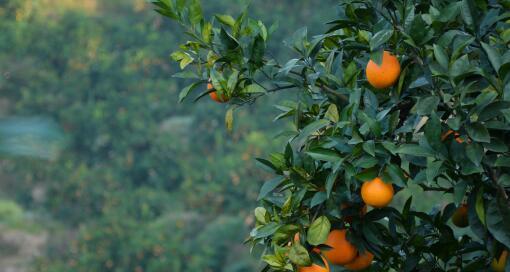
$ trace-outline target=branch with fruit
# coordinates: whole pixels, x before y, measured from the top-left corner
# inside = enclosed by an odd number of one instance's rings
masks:
[[[232,129],[233,109],[256,101],[259,97],[286,90],[300,92],[299,100],[278,106],[281,112],[275,119],[293,119],[294,130],[282,152],[273,153],[268,159],[258,159],[259,164],[276,177],[264,183],[258,195],[262,205],[255,210],[256,225],[246,242],[253,248],[263,248],[264,271],[294,271],[309,272],[330,271],[334,266],[353,271],[368,269],[372,271],[484,271],[491,267],[495,271],[510,271],[510,264],[506,263],[510,241],[510,208],[508,197],[510,182],[510,27],[507,1],[427,1],[423,0],[373,1],[340,1],[338,18],[328,23],[327,33],[311,36],[306,29],[299,29],[286,44],[296,55],[282,65],[268,53],[270,38],[276,29],[248,16],[247,9],[236,18],[219,14],[206,21],[198,0],[154,0],[157,12],[183,25],[190,39],[171,55],[185,71],[175,76],[194,81],[179,94],[181,101],[206,84],[196,99],[209,95],[212,100],[229,105],[226,125]],[[417,185],[429,193],[443,193],[449,196],[446,206],[428,212],[414,209],[427,200],[410,197],[403,206],[390,205],[395,194],[412,186]],[[471,227],[471,234],[460,233],[458,228]]]

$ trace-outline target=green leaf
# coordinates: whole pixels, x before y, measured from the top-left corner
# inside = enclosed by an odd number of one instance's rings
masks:
[[[435,112],[432,112],[429,119],[428,120],[424,130],[427,141],[432,148],[437,151],[443,154],[447,153],[441,140],[442,129],[441,122],[441,121]]]
[[[380,66],[381,65],[383,60],[384,50],[385,49],[381,48],[379,50],[371,52],[370,57],[371,60],[375,63]]]
[[[266,216],[267,214],[267,210],[265,208],[261,207],[257,207],[254,212],[255,216],[256,219],[258,223],[263,224],[267,224],[267,220]]]
[[[433,18],[436,20],[440,22],[447,23],[447,22],[452,21],[458,16],[460,12],[461,2],[455,2],[450,4],[441,10],[440,14],[437,18]]]
[[[405,187],[406,185],[407,178],[405,177],[403,172],[401,168],[393,164],[390,164],[386,166],[386,172],[389,176],[392,183],[402,187]]]
[[[200,78],[197,74],[192,71],[181,71],[183,72],[179,72],[171,76],[175,78],[190,79],[200,79]]]
[[[396,153],[414,156],[425,157],[434,157],[435,155],[434,153],[418,145],[412,144],[403,144],[398,147]]]
[[[290,248],[289,255],[288,255],[291,262],[301,267],[311,266],[312,262],[308,252],[305,247],[298,243],[294,243],[292,247]]]
[[[375,34],[374,35],[370,41],[370,50],[373,51],[376,49],[377,49],[391,38],[393,34],[393,29],[385,29],[381,30]]]
[[[340,156],[340,154],[333,150],[328,149],[316,148],[307,152],[306,153],[314,159],[317,160],[334,162],[338,162],[343,160],[344,158]]]
[[[318,218],[313,222],[308,230],[307,235],[307,240],[309,244],[316,246],[325,243],[329,234],[331,228],[331,224],[327,217],[326,216],[322,216]]]
[[[328,176],[326,182],[326,186],[325,184],[327,196],[329,198],[331,194],[333,187],[338,177],[339,167],[340,169],[341,164],[337,164],[335,168],[333,170]]]
[[[419,46],[424,44],[430,40],[433,36],[433,30],[423,19],[421,15],[417,15],[413,20],[410,26],[410,28],[407,34],[411,37],[415,44]]]
[[[353,162],[353,164],[355,167],[366,168],[370,168],[376,166],[378,163],[379,162],[377,158],[372,157],[368,156],[363,156],[357,160]]]
[[[263,22],[259,20],[258,23],[259,28],[260,30],[260,34],[264,41],[266,41],[268,36],[268,32],[266,27],[263,23]]]
[[[500,242],[508,248],[510,248],[510,224],[507,223],[510,222],[510,209],[508,205],[502,197],[494,198],[489,204],[487,208],[487,225],[489,232],[493,235],[496,240]]]
[[[483,225],[486,225],[486,219],[484,203],[483,194],[483,187],[482,190],[478,191],[476,198],[476,205],[475,207],[476,213],[478,216],[478,217]]]
[[[257,84],[253,84],[246,86],[244,90],[244,93],[266,93],[266,90],[264,88]]]
[[[203,82],[199,81],[200,82],[196,82],[188,86],[181,91],[179,95],[179,103],[183,103],[181,102],[188,96],[190,92],[197,88],[199,86],[203,84]]]
[[[282,267],[285,265],[285,261],[282,259],[274,255],[264,255],[263,257],[262,255],[262,260],[268,264],[273,267]]]
[[[261,35],[257,35],[257,36],[254,40],[251,50],[250,62],[257,68],[263,65],[263,60],[265,52],[266,46],[265,42],[262,36]]]
[[[297,64],[299,60],[300,59],[292,59],[288,61],[278,72],[284,75],[285,76],[289,74],[291,70],[298,66]]]
[[[233,129],[233,123],[234,117],[233,112],[233,108],[229,108],[231,109],[228,109],[225,115],[225,124],[228,131],[231,132]]]
[[[303,146],[306,142],[308,139],[308,137],[315,133],[319,130],[325,127],[330,123],[329,120],[321,119],[319,119],[308,125],[300,132],[299,136],[294,139],[293,141],[298,148]]]
[[[334,104],[330,104],[327,111],[324,117],[332,122],[337,123],[339,120],[339,114],[337,106]]]
[[[470,143],[472,144],[467,145],[466,150],[466,154],[469,159],[477,166],[480,166],[480,164],[482,160],[484,157],[484,153],[485,153],[483,148],[480,144],[474,143]]]
[[[427,167],[425,170],[426,177],[429,182],[433,182],[436,177],[440,174],[440,170],[443,164],[443,161],[428,161],[427,163]]]
[[[220,37],[219,35],[222,44],[225,50],[229,51],[236,50],[238,47],[239,49],[239,42],[226,31],[225,30],[224,28],[221,28],[220,35]]]
[[[287,179],[284,177],[277,177],[273,179],[265,182],[260,190],[259,195],[257,199],[258,201],[264,198],[271,192],[278,187],[281,183],[285,181]]]
[[[235,69],[229,77],[227,84],[227,91],[230,93],[232,93],[237,85],[239,76],[239,71],[236,70]]]
[[[311,208],[312,208],[323,203],[327,199],[327,195],[326,192],[317,192],[313,197],[311,200],[310,207]]]
[[[274,222],[271,222],[267,224],[257,228],[253,229],[251,233],[250,234],[253,238],[258,239],[268,237],[275,233],[281,226],[278,224]]]
[[[510,168],[510,157],[506,156],[501,156],[497,158],[494,164],[495,167],[505,167]]]
[[[467,55],[464,55],[458,59],[453,63],[451,68],[450,71],[450,75],[455,78],[459,77],[463,77],[472,73],[473,71],[472,66]]]
[[[459,206],[463,201],[468,188],[467,184],[468,183],[463,180],[457,182],[454,187],[454,202],[456,206]]]
[[[486,127],[482,124],[477,122],[478,123],[467,124],[466,129],[471,139],[478,142],[490,143],[490,135]]]
[[[498,52],[498,51],[488,44],[481,42],[481,44],[488,57],[490,62],[493,67],[495,72],[498,73],[501,66],[502,65],[501,60],[501,56]]]
[[[438,104],[439,106],[440,98],[436,96],[429,96],[427,97],[420,97],[417,103],[416,108],[418,114],[421,115],[428,115],[432,113],[434,111],[436,111]]]
[[[198,24],[203,18],[203,14],[201,5],[200,0],[193,0],[190,5],[189,8],[189,18],[191,23],[194,24]]]
[[[375,157],[375,142],[373,140],[369,140],[371,141],[364,142],[362,146],[363,150],[372,156]]]
[[[180,68],[183,69],[185,68],[194,61],[194,58],[189,55],[190,54],[185,54],[183,58],[180,62]]]
[[[211,41],[211,37],[213,28],[212,24],[209,22],[207,22],[203,25],[202,30],[202,39],[207,43],[209,43]]]
[[[442,46],[435,44],[433,45],[434,51],[434,55],[436,60],[443,68],[448,69],[449,65],[449,59],[446,53],[446,52]]]
[[[219,22],[227,26],[232,27],[235,25],[235,20],[232,16],[228,15],[224,15],[218,14],[214,16],[218,19]]]
[[[474,30],[474,20],[471,11],[470,5],[468,0],[463,0],[461,4],[461,14],[464,21],[470,28],[470,29]]]
[[[355,175],[355,178],[363,182],[371,180],[375,178],[379,175],[379,169],[375,167],[374,168],[368,169],[361,172]]]

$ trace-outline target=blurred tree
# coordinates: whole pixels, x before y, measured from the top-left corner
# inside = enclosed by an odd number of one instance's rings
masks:
[[[25,208],[43,218],[51,234],[46,254],[34,264],[35,271],[223,271],[232,272],[253,271],[259,264],[241,244],[254,220],[249,211],[254,207],[261,178],[269,176],[257,168],[251,158],[267,154],[281,139],[273,139],[281,127],[259,121],[275,111],[272,105],[277,96],[264,98],[264,108],[247,108],[239,113],[232,136],[223,131],[224,110],[209,102],[197,110],[187,104],[177,105],[179,91],[187,81],[170,77],[180,69],[169,62],[168,45],[181,43],[183,38],[176,34],[174,25],[153,13],[152,6],[145,1],[0,0],[0,90],[1,116],[36,116],[55,121],[65,135],[65,149],[47,161],[14,155],[2,160],[1,173],[9,177],[0,181],[1,197],[12,197]],[[326,28],[318,22],[333,11],[312,1],[273,1],[263,0],[251,10],[269,23],[281,21],[276,36],[281,38],[271,45],[273,55],[284,58],[281,42],[296,24]],[[207,13],[242,10],[245,3],[223,0],[209,1],[205,7]],[[42,142],[52,146],[43,133]]]

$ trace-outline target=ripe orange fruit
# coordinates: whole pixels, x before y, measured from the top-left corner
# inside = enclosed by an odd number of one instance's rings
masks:
[[[491,264],[491,268],[496,272],[503,272],[505,271],[506,263],[508,258],[509,252],[506,250],[504,250],[500,256],[499,259],[493,259],[492,263]]]
[[[357,255],[357,251],[355,247],[348,241],[346,237],[347,231],[344,229],[340,230],[334,230],[329,233],[327,240],[325,244],[332,248],[329,250],[324,250],[324,255],[332,264],[339,265],[344,265],[349,263],[353,261]]]
[[[357,256],[354,261],[344,266],[346,268],[353,271],[357,271],[362,270],[368,268],[371,264],[374,258],[373,254],[367,251],[366,252],[362,254]]]
[[[441,137],[441,140],[444,141],[452,134],[454,135],[454,138],[456,142],[460,144],[464,143],[464,141],[461,137],[460,139],[460,134],[457,132],[452,130],[448,130],[448,131],[444,133]]]
[[[219,103],[224,103],[229,101],[229,98],[224,94],[223,94],[220,96],[219,97],[216,91],[213,91],[209,93],[210,98],[215,101]],[[207,89],[210,90],[214,90],[214,88],[211,82],[210,81],[207,85]]]
[[[397,58],[388,51],[384,51],[382,59],[382,62],[380,66],[371,60],[368,63],[366,67],[366,76],[368,81],[374,88],[379,89],[384,89],[393,86],[398,79],[401,71],[401,67],[399,62]]]
[[[305,267],[301,267],[297,270],[300,272],[330,272],[330,270],[328,262],[322,257],[323,261],[326,266],[327,267],[322,267],[322,266],[315,264],[310,265],[312,266]]]
[[[394,190],[392,184],[386,183],[379,177],[372,180],[364,182],[361,189],[361,193],[363,201],[368,205],[377,208],[382,208],[387,206],[392,201],[394,194]]]
[[[456,210],[452,217],[452,220],[453,224],[460,228],[464,228],[469,226],[468,215],[468,206],[465,204],[463,204]]]
[[[368,207],[365,204],[361,209],[359,213],[360,217],[364,216],[367,212]],[[345,216],[344,218],[344,222],[348,223],[352,223],[353,219],[353,216]],[[342,203],[340,209],[341,207],[341,210],[347,209],[351,207],[351,205],[347,203]]]

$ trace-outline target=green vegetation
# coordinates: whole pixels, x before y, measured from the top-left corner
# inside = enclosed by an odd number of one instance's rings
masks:
[[[184,71],[179,75],[195,80],[179,95],[184,100],[193,97],[221,97],[229,103],[226,119],[227,130],[234,119],[233,113],[246,104],[260,103],[260,97],[285,90],[300,93],[298,98],[280,105],[278,119],[290,119],[294,124],[286,134],[288,140],[277,152],[258,160],[272,176],[260,189],[261,206],[255,209],[256,223],[247,242],[253,249],[264,249],[261,259],[267,264],[261,271],[329,272],[332,265],[335,271],[510,271],[510,264],[507,260],[510,247],[510,111],[510,16],[508,0],[487,1],[407,0],[388,1],[354,0],[339,1],[339,13],[324,34],[313,36],[304,28],[297,31],[286,43],[295,54],[283,63],[267,52],[273,29],[245,12],[235,16],[226,15],[204,16],[199,0],[155,0],[158,12],[184,26],[189,40],[177,48],[171,55]],[[433,209],[422,209],[424,199],[412,192],[404,205],[389,206],[395,194],[416,186],[436,197],[449,196],[443,199],[447,205]],[[211,84],[205,92],[198,87]],[[472,232],[460,231],[468,226]]]
[[[277,96],[264,98],[261,106],[237,112],[234,132],[229,135],[223,128],[224,108],[211,103],[203,103],[198,107],[177,104],[179,92],[187,82],[172,77],[180,68],[170,60],[168,50],[184,39],[173,23],[158,16],[144,0],[75,1],[71,0],[0,0],[0,92],[1,96],[0,151],[4,157],[1,164],[0,197],[7,200],[0,202],[0,224],[16,229],[37,225],[50,234],[42,256],[33,263],[33,271],[69,272],[76,271],[221,271],[230,272],[253,271],[261,265],[242,244],[254,221],[251,210],[255,207],[258,189],[267,175],[256,167],[254,157],[267,155],[282,139],[274,139],[281,129],[266,120],[275,111],[272,106]],[[296,25],[309,25],[324,30],[321,19],[335,15],[328,5],[318,9],[313,2],[263,0],[252,6],[251,11],[271,24],[279,20],[278,38],[271,46],[276,56],[286,57],[280,44]],[[207,1],[206,12],[239,12],[245,5],[236,1]],[[14,218],[22,221],[6,224]]]

